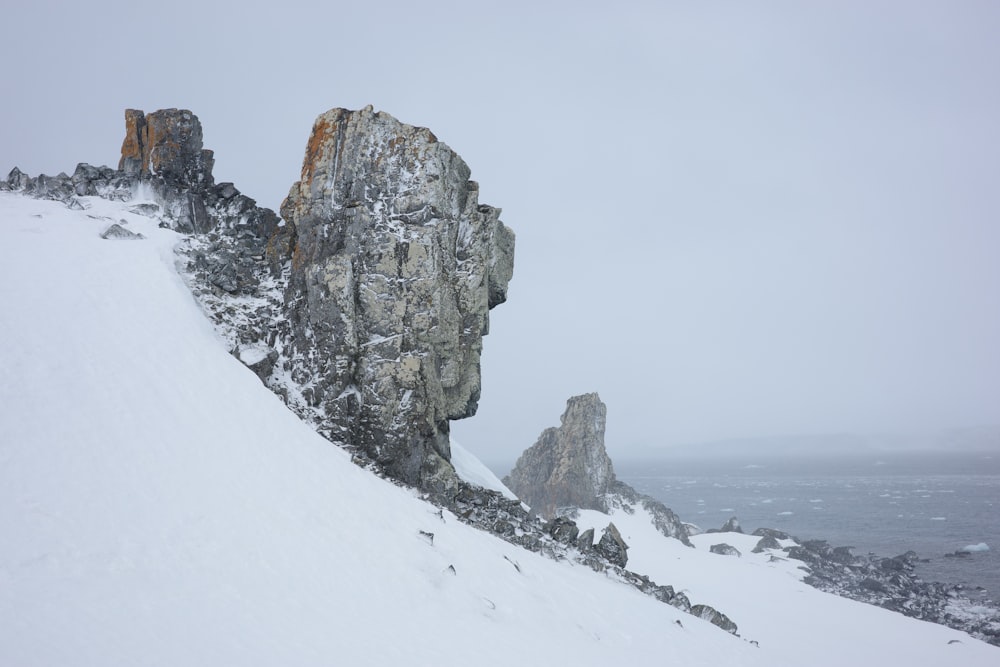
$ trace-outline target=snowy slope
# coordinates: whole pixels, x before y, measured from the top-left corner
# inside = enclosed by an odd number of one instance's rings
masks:
[[[760,538],[737,533],[715,533],[692,536],[693,550],[676,540],[666,539],[656,530],[647,511],[638,506],[632,514],[616,509],[610,515],[584,509],[576,520],[581,530],[593,527],[597,533],[612,520],[630,548],[628,567],[657,581],[672,581],[694,602],[708,604],[723,611],[738,623],[741,636],[757,641],[777,664],[827,665],[844,664],[926,665],[930,667],[951,664],[1000,665],[1000,650],[962,632],[822,592],[802,582],[806,572],[800,569],[801,561],[786,559],[781,551],[760,554],[751,553]],[[722,543],[734,546],[742,553],[739,557],[709,553],[710,546]]]
[[[467,527],[403,490],[360,469],[291,414],[249,371],[227,354],[174,270],[171,248],[178,237],[108,201],[86,200],[91,210],[74,213],[57,204],[0,194],[0,341],[0,665],[245,665],[528,664],[560,658],[579,664],[754,662],[754,648],[701,622],[672,625],[681,613],[586,569],[552,562]],[[141,241],[104,241],[97,235],[120,217],[149,238]]]
[[[0,665],[449,665],[736,665],[888,663],[918,665],[997,665],[997,649],[961,636],[963,644],[946,644],[960,634],[823,594],[801,584],[793,572],[687,549],[662,537],[640,550],[640,529],[615,516],[632,548],[630,565],[725,611],[760,648],[578,565],[550,561],[468,527],[404,490],[350,464],[345,454],[312,432],[225,349],[173,268],[173,233],[115,203],[85,198],[86,212],[0,192],[0,576]],[[104,241],[97,235],[119,219],[148,238],[140,241]],[[478,470],[473,457],[461,466],[472,476]],[[842,642],[819,641],[843,632],[850,630]]]

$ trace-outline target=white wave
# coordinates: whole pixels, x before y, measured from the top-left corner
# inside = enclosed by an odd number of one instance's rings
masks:
[[[990,547],[986,543],[982,542],[981,543],[968,545],[958,551],[970,553],[981,552],[986,552],[990,550]]]

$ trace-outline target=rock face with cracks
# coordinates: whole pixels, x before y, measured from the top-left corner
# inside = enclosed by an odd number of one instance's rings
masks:
[[[488,310],[505,301],[513,266],[514,235],[499,219],[500,209],[478,203],[478,187],[463,160],[425,128],[413,127],[368,107],[357,112],[333,108],[315,121],[306,149],[300,180],[293,185],[281,211],[287,227],[272,239],[267,252],[275,266],[290,266],[286,296],[290,326],[285,354],[304,363],[293,364],[304,401],[325,414],[334,428],[329,437],[360,448],[394,478],[436,493],[453,493],[456,479],[450,464],[449,421],[474,415],[480,394],[480,358],[483,337],[488,331]]]

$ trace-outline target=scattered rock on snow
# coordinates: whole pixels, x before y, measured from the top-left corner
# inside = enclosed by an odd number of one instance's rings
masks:
[[[138,240],[146,238],[142,234],[133,232],[123,227],[117,222],[106,229],[101,235],[101,239],[128,240]]]

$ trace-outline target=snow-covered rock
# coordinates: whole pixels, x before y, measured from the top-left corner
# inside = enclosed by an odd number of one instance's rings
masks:
[[[287,325],[276,342],[282,349],[281,370],[304,388],[304,402],[324,415],[331,439],[355,446],[390,476],[447,498],[457,491],[449,443],[449,421],[474,415],[480,394],[480,357],[490,309],[504,301],[513,267],[514,234],[499,220],[500,210],[478,202],[478,187],[462,159],[427,129],[407,125],[368,106],[361,110],[332,109],[317,118],[307,144],[300,180],[293,185],[281,209],[285,227],[268,250],[272,262],[289,268],[285,297]]]

